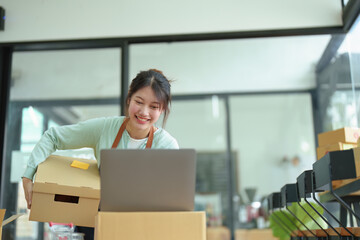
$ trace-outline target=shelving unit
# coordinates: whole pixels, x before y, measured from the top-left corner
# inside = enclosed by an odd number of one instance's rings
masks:
[[[336,194],[344,199],[346,199],[354,201],[360,201],[360,179],[356,179],[356,180],[352,182],[333,190]],[[331,193],[327,192],[326,192],[322,194],[321,193],[320,200],[323,202],[334,201],[335,199],[334,197]]]
[[[357,226],[360,226],[360,179],[356,179],[360,177],[360,148],[347,150],[341,151],[330,152],[313,164],[313,169],[305,171],[297,177],[297,182],[292,184],[287,184],[282,187],[280,193],[273,193],[268,196],[268,204],[269,212],[274,214],[275,211],[279,213],[286,211],[301,223],[307,230],[300,230],[298,226],[291,222],[281,221],[277,218],[277,224],[294,239],[343,239],[360,240],[360,227],[354,227],[354,222],[350,221],[350,227],[347,227],[347,220],[349,215],[357,220]],[[313,209],[328,225],[329,229],[323,229],[309,213],[302,207],[312,220],[318,224],[319,229],[310,231],[307,227],[288,207],[289,204],[297,204],[301,207],[300,201],[305,200],[306,204],[312,205],[306,200],[310,197],[327,212],[330,217],[337,222],[340,227],[335,227],[330,224],[328,220],[313,208]],[[340,204],[340,218],[336,217],[325,207],[323,202],[335,201]],[[333,190],[332,182],[336,180],[345,180],[350,183]],[[292,228],[288,224],[296,227],[298,231],[288,231]],[[320,198],[318,199],[317,195],[320,191]]]

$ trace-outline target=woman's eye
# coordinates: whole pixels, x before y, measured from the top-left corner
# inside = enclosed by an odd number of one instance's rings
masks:
[[[142,102],[138,101],[134,101],[138,104],[142,104]]]

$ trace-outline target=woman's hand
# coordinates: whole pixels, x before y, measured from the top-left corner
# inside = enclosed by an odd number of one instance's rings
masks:
[[[31,208],[32,200],[33,183],[31,179],[24,177],[23,176],[22,180],[24,192],[26,201],[27,201],[27,208],[29,209]]]

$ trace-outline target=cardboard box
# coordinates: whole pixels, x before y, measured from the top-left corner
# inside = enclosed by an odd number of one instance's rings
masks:
[[[270,229],[237,229],[235,232],[235,240],[277,240],[278,238],[273,236],[272,230]]]
[[[95,240],[124,240],[122,239],[131,240],[186,240],[206,240],[206,221],[205,212],[99,212],[96,218],[95,235]]]
[[[206,231],[207,238],[205,239],[210,240],[230,240],[231,238],[231,234],[229,228],[228,228],[224,226],[221,226],[217,227],[208,227]]]
[[[2,239],[2,230],[3,226],[4,226],[9,223],[21,216],[25,214],[17,214],[10,217],[5,220],[4,219],[5,214],[6,210],[4,209],[0,209],[0,239]]]
[[[328,145],[320,147],[317,148],[317,160],[321,159],[323,157],[329,152],[335,151],[346,150],[354,148],[358,147],[357,146],[357,144],[346,143],[338,142],[337,143],[330,145]]]
[[[358,128],[354,128],[346,127],[344,128],[318,134],[318,143],[319,147],[328,145],[332,145],[337,143],[339,142],[346,143],[350,143],[357,144],[360,134],[360,129]]]
[[[98,167],[95,160],[91,160],[52,155],[39,165],[35,179],[33,191],[32,204],[29,220],[44,222],[72,223],[79,226],[95,227],[95,218],[98,211],[100,196],[100,179]],[[70,166],[76,160],[90,165],[87,170],[75,167]]]

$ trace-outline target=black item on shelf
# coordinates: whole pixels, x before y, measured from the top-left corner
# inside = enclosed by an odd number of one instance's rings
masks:
[[[322,192],[320,189],[320,191],[315,189],[315,181],[314,174],[313,170],[309,170],[308,173],[303,176],[304,178],[299,180],[303,180],[306,183],[308,183],[310,178],[310,188],[308,189],[306,189],[306,191],[310,190],[311,195],[312,193],[313,198],[325,211],[329,213],[330,216],[342,226],[342,225],[334,215],[322,204],[316,199],[316,197],[315,193],[318,192]],[[305,202],[325,221],[328,225],[338,236],[340,238],[342,237],[340,233],[331,225],[327,219],[312,206],[310,202],[308,202],[307,198],[304,198]],[[328,233],[326,233],[327,237],[330,237]],[[310,192],[306,192],[306,194],[308,193]]]
[[[274,210],[280,208],[281,204],[280,203],[280,194],[279,192],[275,192],[271,194],[270,194],[268,198],[269,208],[270,210]]]
[[[269,202],[269,209],[273,210],[277,209],[279,210],[277,213],[281,214],[286,218],[288,222],[300,232],[301,232],[303,237],[304,235],[306,239],[307,238],[304,233],[296,224],[292,219],[290,219],[282,209],[282,202],[283,202],[281,193],[277,192],[273,193],[268,197],[270,198],[268,202]],[[272,214],[279,222],[276,223],[282,222],[283,227],[282,227],[284,231],[284,227],[286,228],[289,235],[292,236],[293,234],[292,228],[286,223],[284,221],[283,222],[279,216],[277,216],[275,212],[272,212]],[[293,237],[297,239],[302,239],[302,237],[296,236],[298,237]],[[298,218],[296,217],[295,217],[296,219]]]
[[[316,236],[299,218],[288,208],[288,204],[297,202],[298,199],[297,186],[296,184],[287,184],[281,188],[281,206],[286,208],[289,213],[298,221],[299,221],[301,225],[303,225],[315,238]],[[300,232],[305,236],[304,232],[299,229]]]
[[[311,197],[312,189],[313,189],[312,184],[312,179],[311,181],[312,175],[312,170],[308,170],[301,173],[297,179],[297,181],[296,185],[298,194],[297,197],[297,203],[302,210],[306,213],[325,234],[329,240],[330,236],[323,228],[314,218],[311,214],[307,212],[305,208],[300,204],[301,200],[304,199],[304,200],[321,218],[323,220],[336,232],[336,231],[321,214],[307,201],[307,198]]]
[[[283,231],[287,233],[290,237],[292,233],[292,232],[291,228],[285,223],[281,220],[281,218],[276,215],[278,214],[275,214],[275,209],[279,209],[280,207],[280,193],[278,192],[274,192],[268,196],[268,208],[269,214],[272,214],[274,220]]]
[[[330,152],[320,159],[313,164],[313,171],[315,175],[316,180],[315,185],[315,190],[328,190],[332,186],[331,183],[334,180],[342,180],[347,179],[356,178],[356,169],[354,156],[353,149],[349,149],[351,150],[347,150]]]
[[[311,180],[312,170],[307,170],[300,174],[297,179],[298,191],[298,195],[299,199],[303,198],[307,198],[311,197],[312,189],[312,184]]]
[[[346,218],[347,220],[346,212],[349,212],[350,216],[355,216],[355,217],[359,225],[360,221],[359,211],[355,212],[334,190],[332,184],[332,180],[337,180],[352,179],[357,177],[355,160],[355,152],[359,150],[350,149],[348,150],[330,152],[322,158],[313,164],[313,173],[316,180],[315,183],[315,189],[328,190],[333,199],[341,204],[341,215],[342,225],[346,225]],[[354,205],[357,210],[360,208],[358,202],[355,202]]]
[[[340,221],[320,202],[316,197],[316,180],[317,180],[315,176],[317,175],[314,173],[315,169],[312,173],[312,177],[311,177],[313,189],[312,190],[312,197],[329,215],[343,228],[350,234],[352,239],[356,238],[355,237],[352,232],[348,230],[344,224]],[[327,222],[327,223],[336,233],[340,238],[342,237],[340,233]],[[327,168],[322,169],[326,171]],[[332,186],[331,181],[329,185]],[[320,169],[317,170],[320,171]],[[328,167],[330,167],[329,165]]]

